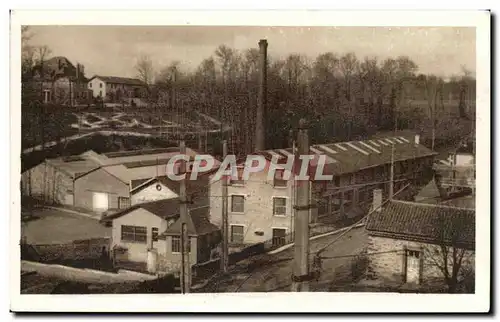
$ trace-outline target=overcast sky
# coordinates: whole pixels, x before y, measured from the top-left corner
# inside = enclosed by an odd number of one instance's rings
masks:
[[[84,64],[86,76],[91,76],[95,74],[114,76],[136,77],[134,67],[136,60],[141,54],[150,55],[157,70],[174,60],[180,60],[185,68],[195,69],[202,59],[211,56],[218,45],[224,44],[240,50],[253,47],[257,48],[259,39],[267,39],[269,43],[268,51],[273,58],[284,57],[291,53],[302,53],[313,59],[320,53],[331,51],[340,54],[353,51],[359,58],[366,56],[376,56],[383,60],[390,56],[408,55],[418,64],[420,72],[448,76],[461,73],[462,64],[475,73],[476,66],[475,28],[431,27],[399,27],[393,28],[373,27],[251,27],[157,26],[153,27],[143,26],[33,26],[30,31],[33,35],[30,41],[34,45],[47,45],[51,48],[53,56],[64,56],[74,63],[78,62]]]

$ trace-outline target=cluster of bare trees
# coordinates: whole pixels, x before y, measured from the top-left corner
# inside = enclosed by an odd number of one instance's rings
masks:
[[[313,123],[312,142],[336,139],[349,140],[381,130],[416,129],[420,127],[435,128],[444,110],[451,116],[468,117],[466,106],[474,99],[475,80],[466,71],[462,76],[446,81],[438,76],[418,74],[418,66],[411,58],[404,56],[380,60],[376,57],[359,58],[353,53],[339,54],[327,51],[314,59],[298,54],[292,54],[282,58],[269,57],[268,70],[268,110],[266,130],[270,147],[281,147],[287,145],[288,131],[300,117],[307,117]],[[239,51],[222,44],[215,50],[213,55],[203,60],[194,72],[184,71],[180,62],[176,61],[156,72],[154,79],[157,89],[168,94],[168,107],[174,106],[172,99],[182,101],[184,107],[204,112],[220,119],[234,128],[232,139],[236,140],[233,145],[243,148],[242,153],[249,152],[253,145],[254,125],[259,69],[259,50],[255,48]],[[142,57],[136,66],[139,77],[148,84],[152,84],[153,64],[149,58]]]

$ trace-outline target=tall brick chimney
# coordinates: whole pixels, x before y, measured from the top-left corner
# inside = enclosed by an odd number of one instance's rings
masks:
[[[265,137],[265,123],[267,99],[267,47],[268,45],[267,40],[262,39],[259,42],[260,59],[259,60],[259,85],[258,100],[256,118],[256,131],[255,150],[266,150]]]

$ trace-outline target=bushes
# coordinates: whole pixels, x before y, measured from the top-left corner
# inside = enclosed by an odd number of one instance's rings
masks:
[[[369,259],[365,252],[362,252],[362,253],[356,256],[355,256],[351,262],[351,267],[350,265],[351,270],[351,274],[352,282],[355,282],[362,278],[365,274],[367,270],[369,262]]]

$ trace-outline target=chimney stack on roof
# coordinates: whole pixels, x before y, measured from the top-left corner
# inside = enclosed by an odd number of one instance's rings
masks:
[[[256,117],[256,133],[255,150],[265,150],[265,125],[264,127],[266,110],[267,100],[267,49],[268,45],[267,40],[263,39],[259,41],[259,50],[260,54],[259,65],[259,82],[258,103]]]
[[[377,212],[381,212],[382,208],[382,204],[383,194],[381,189],[374,189],[373,192],[373,196],[372,211]]]

